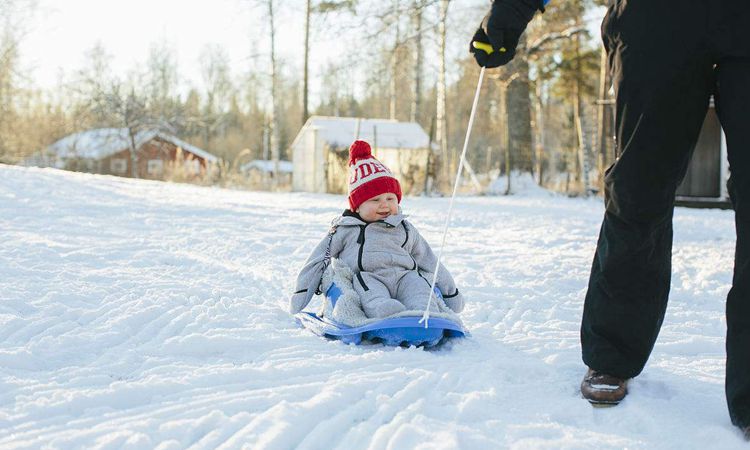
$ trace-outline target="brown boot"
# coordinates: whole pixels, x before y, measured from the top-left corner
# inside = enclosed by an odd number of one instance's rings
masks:
[[[627,380],[598,372],[589,368],[581,384],[581,392],[584,398],[588,400],[592,405],[599,406],[613,406],[618,404],[627,394]]]

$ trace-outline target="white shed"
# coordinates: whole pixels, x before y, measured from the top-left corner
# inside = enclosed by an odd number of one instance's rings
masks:
[[[253,160],[240,166],[240,172],[246,175],[252,185],[260,187],[261,186],[268,187],[274,176],[275,170],[275,165],[273,160]],[[291,162],[281,160],[278,167],[279,177],[278,183],[285,187],[290,186],[293,169]]]
[[[729,177],[729,168],[727,160],[727,150],[726,137],[722,129],[715,107],[713,98],[711,98],[710,107],[707,112],[700,135],[695,147],[684,179],[678,187],[676,194],[676,204],[685,206],[698,207],[709,207],[732,208],[727,189],[727,181]]]
[[[424,188],[431,151],[429,136],[418,123],[381,119],[311,116],[301,129],[291,145],[291,151],[293,167],[293,191],[342,193],[346,191],[348,172],[348,149],[354,140],[359,139],[367,141],[373,149],[373,155],[391,169],[401,182],[403,191],[407,193],[421,192]]]

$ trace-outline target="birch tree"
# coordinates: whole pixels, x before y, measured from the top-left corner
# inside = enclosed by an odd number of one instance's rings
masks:
[[[311,21],[314,15],[324,16],[330,13],[346,9],[353,12],[356,7],[358,0],[321,0],[316,3],[314,0],[306,0],[305,15],[304,50],[303,79],[303,105],[302,124],[306,123],[309,116],[309,56],[311,48],[311,44],[310,40],[311,34]]]
[[[202,51],[200,69],[205,92],[205,98],[200,123],[203,133],[203,146],[210,147],[213,138],[218,134],[223,134],[224,120],[231,99],[234,94],[234,88],[231,76],[229,58],[224,48],[216,45],[207,45]]]
[[[422,27],[425,2],[422,0],[413,0],[411,14],[411,23],[414,34],[413,41],[413,51],[412,94],[412,102],[410,112],[410,121],[417,122],[420,116],[421,110],[423,63],[424,59],[423,52],[422,37],[423,27]]]
[[[438,34],[438,46],[439,52],[438,61],[439,65],[438,72],[438,78],[436,90],[436,139],[439,146],[442,164],[442,179],[449,182],[450,178],[450,170],[448,146],[447,115],[446,117],[447,101],[446,68],[446,28],[448,17],[448,9],[450,0],[440,0],[439,5]]]
[[[179,83],[179,71],[174,48],[164,41],[151,45],[146,65],[146,86],[144,86],[148,96],[149,109],[157,122],[159,128],[168,130],[172,133],[176,132],[175,123],[181,120],[178,95],[176,91]]]
[[[268,29],[269,47],[269,52],[268,59],[270,75],[270,106],[268,113],[269,143],[271,158],[273,162],[273,173],[271,187],[274,191],[278,186],[280,150],[279,145],[280,119],[278,101],[279,73],[277,65],[276,44],[276,0],[256,0],[256,4],[260,5],[264,10]]]
[[[399,15],[400,0],[392,0],[393,5],[394,39],[390,57],[390,72],[389,99],[389,118],[392,120],[396,120],[397,97],[398,63],[398,56],[401,43],[401,33]]]
[[[303,85],[303,105],[302,124],[306,123],[309,116],[308,110],[309,98],[309,64],[310,42],[310,22],[312,14],[312,0],[306,0],[305,17],[304,49]]]

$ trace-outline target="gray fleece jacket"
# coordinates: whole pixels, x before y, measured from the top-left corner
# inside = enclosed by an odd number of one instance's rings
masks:
[[[348,211],[334,221],[331,231],[317,246],[307,260],[298,277],[295,291],[290,300],[290,313],[300,312],[317,292],[320,286],[322,275],[331,258],[336,258],[354,272],[354,288],[360,296],[365,314],[369,317],[386,317],[403,311],[424,309],[429,298],[431,282],[437,259],[428,244],[411,223],[401,214],[392,215],[383,220],[369,223],[365,222],[355,214]],[[457,313],[463,310],[464,303],[463,298],[456,288],[453,278],[441,263],[436,283],[442,294],[446,305]]]

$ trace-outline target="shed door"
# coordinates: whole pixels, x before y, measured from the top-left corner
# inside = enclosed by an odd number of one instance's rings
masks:
[[[709,108],[693,155],[688,168],[686,176],[677,191],[677,196],[696,197],[720,197],[721,169],[721,127],[714,108]]]

